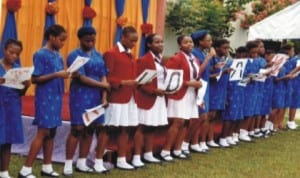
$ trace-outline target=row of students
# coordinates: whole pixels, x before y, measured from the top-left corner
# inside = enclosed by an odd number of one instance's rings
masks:
[[[36,52],[33,59],[35,68],[32,77],[32,82],[36,84],[35,113],[34,123],[39,127],[36,136],[32,142],[28,157],[20,172],[18,177],[35,177],[32,173],[32,165],[39,150],[43,147],[44,157],[41,176],[58,177],[59,173],[54,171],[51,164],[52,151],[56,128],[62,124],[60,119],[63,89],[63,79],[72,76],[70,92],[71,129],[66,144],[66,159],[63,174],[70,177],[73,173],[73,158],[76,147],[79,143],[79,158],[75,166],[77,171],[103,173],[107,171],[103,165],[102,157],[109,137],[112,133],[117,133],[118,156],[116,166],[121,169],[132,170],[136,167],[143,167],[145,162],[159,163],[161,161],[153,156],[153,134],[157,127],[169,124],[166,142],[160,154],[162,160],[171,161],[175,158],[187,159],[190,151],[205,153],[212,147],[220,146],[214,141],[214,125],[218,117],[223,117],[223,128],[220,145],[226,147],[239,139],[249,141],[248,132],[259,128],[264,125],[260,117],[270,113],[260,113],[260,107],[256,107],[254,98],[263,99],[266,95],[255,96],[262,90],[266,92],[266,84],[252,82],[242,89],[236,82],[228,82],[231,62],[228,58],[229,41],[222,39],[215,42],[212,47],[211,37],[207,31],[203,30],[195,32],[191,36],[183,35],[177,39],[180,50],[177,54],[172,56],[165,65],[162,59],[163,42],[162,37],[156,34],[149,35],[146,41],[147,53],[142,58],[135,60],[130,51],[136,44],[138,37],[136,30],[132,27],[124,27],[120,42],[102,56],[94,48],[96,36],[96,30],[91,27],[83,27],[79,30],[77,35],[80,42],[80,47],[71,52],[66,60],[69,67],[78,55],[91,58],[88,62],[76,72],[70,74],[63,70],[63,64],[62,59],[58,51],[63,45],[67,35],[63,27],[55,24],[46,30],[45,35],[47,42],[45,46]],[[161,89],[166,73],[166,68],[183,70],[183,85],[179,91],[170,95],[165,95],[165,91]],[[257,73],[259,69],[268,65],[263,63],[264,59],[257,59],[257,52],[260,41],[246,44],[250,58],[246,68],[245,75]],[[85,127],[81,118],[84,110],[102,104],[106,107],[105,117],[100,117],[91,126]],[[7,170],[8,165],[10,145],[15,142],[5,139],[1,145],[1,157],[6,166],[1,169],[1,177],[9,177]],[[157,78],[145,85],[138,85],[134,78],[146,69],[155,69],[158,73]],[[92,168],[86,165],[86,159],[94,132],[98,138],[95,163]],[[126,160],[126,149],[129,131],[132,127],[136,128],[134,139],[134,156],[130,165]],[[196,106],[196,90],[202,86],[200,78],[209,83],[204,102],[201,106]],[[20,48],[14,57],[14,61],[19,55],[22,48],[17,42],[5,46],[5,51],[16,46]],[[276,114],[271,115],[269,120],[274,121]],[[19,124],[21,128],[21,116],[19,112]],[[145,153],[141,155],[143,146],[145,146]],[[3,113],[10,111],[2,107]],[[292,73],[298,72],[295,67]],[[5,57],[1,62],[10,57]],[[265,104],[261,100],[260,105]],[[14,63],[10,62],[11,68]],[[220,76],[219,81],[215,78]],[[269,104],[266,108],[270,108]]]

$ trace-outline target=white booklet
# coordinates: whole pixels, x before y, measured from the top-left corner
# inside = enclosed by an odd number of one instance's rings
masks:
[[[67,72],[68,72],[72,73],[76,71],[81,67],[88,62],[90,58],[79,56],[78,55],[74,61],[67,70]]]
[[[82,114],[82,118],[84,122],[85,125],[87,126],[91,124],[92,122],[105,113],[105,107],[104,109],[103,105],[99,105],[95,107],[90,109],[86,109],[86,112]]]
[[[134,80],[137,81],[138,84],[141,85],[151,82],[157,75],[157,74],[156,70],[146,69]]]
[[[164,83],[163,88],[159,88],[166,91],[165,92],[168,94],[171,94],[177,92],[181,87],[183,83],[183,70],[169,69],[167,69],[167,74]]]
[[[2,77],[6,80],[5,81],[2,85],[7,87],[19,89],[23,89],[25,86],[21,83],[27,80],[30,80],[31,78],[32,72],[33,74],[34,67],[23,67],[21,68],[15,68],[8,70],[6,74]]]
[[[196,104],[200,106],[201,105],[204,103],[204,98],[207,88],[207,82],[205,80],[201,79],[200,79],[202,86],[202,87],[198,89],[197,97],[196,100]],[[207,102],[206,104],[208,104]]]

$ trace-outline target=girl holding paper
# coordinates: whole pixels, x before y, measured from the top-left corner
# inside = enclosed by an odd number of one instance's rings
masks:
[[[209,108],[209,83],[210,63],[211,59],[215,56],[215,51],[212,47],[212,40],[210,34],[205,30],[200,30],[191,34],[195,47],[192,52],[199,60],[199,63],[201,63],[200,70],[203,71],[201,78],[207,83],[207,87],[205,91],[203,102],[199,107],[199,119],[195,119],[191,120],[190,128],[184,141],[181,147],[188,147],[191,143],[190,150],[197,152],[202,152],[204,153],[209,150],[208,146],[206,144],[206,140],[208,132],[209,126],[208,114]],[[218,146],[213,140],[209,143],[213,146]],[[199,141],[199,136],[200,138],[200,144]]]
[[[8,172],[11,150],[11,144],[20,144],[24,142],[23,133],[22,121],[21,114],[21,95],[25,93],[30,84],[29,80],[22,83],[26,86],[22,90],[11,88],[4,86],[0,85],[0,121],[0,166],[0,178],[9,178],[10,176]],[[0,84],[4,84],[5,80],[3,77],[8,70],[15,68],[19,68],[21,66],[15,61],[19,59],[20,54],[22,51],[22,42],[12,39],[8,39],[4,45],[4,57],[0,61]]]
[[[152,34],[146,37],[146,49],[147,53],[137,61],[137,73],[140,74],[146,69],[151,69],[157,71],[157,77],[149,83],[140,86],[137,91],[137,101],[139,121],[139,125],[135,134],[135,141],[134,154],[132,162],[134,166],[138,165],[141,161],[140,155],[142,150],[143,140],[145,144],[145,152],[143,157],[146,162],[154,163],[158,163],[161,161],[154,157],[152,152],[153,146],[153,140],[155,129],[159,126],[168,125],[166,104],[164,88],[164,81],[166,73],[166,69],[163,63],[162,58],[163,44],[163,40],[161,36],[157,34]]]
[[[200,75],[200,66],[196,57],[191,53],[194,46],[194,44],[191,37],[186,35],[182,35],[177,38],[177,42],[179,46],[180,50],[176,55],[171,57],[168,61],[166,66],[171,69],[183,70],[183,84],[179,91],[175,93],[168,96],[168,104],[167,108],[168,116],[171,123],[167,135],[166,143],[163,149],[160,154],[163,160],[168,161],[174,160],[170,153],[171,147],[174,146],[173,156],[177,158],[184,159],[188,158],[189,151],[187,147],[182,150],[182,143],[185,137],[189,124],[189,120],[192,118],[198,118],[198,107],[196,103],[196,89],[201,88],[201,82],[199,81]]]
[[[86,165],[86,158],[89,152],[95,127],[98,135],[105,117],[103,115],[96,119],[90,126],[84,126],[83,115],[87,109],[93,108],[101,104],[105,106],[108,104],[107,99],[107,91],[104,89],[109,89],[109,83],[106,81],[107,69],[101,54],[94,49],[96,38],[96,31],[93,27],[87,26],[89,27],[81,27],[76,34],[80,42],[80,47],[72,51],[67,58],[67,65],[71,66],[78,56],[89,58],[88,62],[81,67],[73,75],[70,87],[70,98],[69,107],[70,105],[71,127],[66,144],[66,158],[63,175],[72,175],[73,171],[72,167],[73,157],[78,143],[79,141],[79,157],[76,166],[76,170],[82,172],[94,172],[101,173],[106,171],[103,165],[102,157],[95,160],[94,170],[90,168]],[[98,144],[102,144],[99,141]]]
[[[46,30],[44,36],[47,41],[45,46],[37,51],[33,56],[34,70],[32,76],[32,83],[36,84],[35,95],[35,118],[33,122],[38,127],[36,135],[31,144],[30,150],[24,166],[19,173],[19,178],[32,178],[36,177],[32,173],[32,165],[39,151],[43,147],[44,158],[42,167],[41,176],[59,177],[59,174],[53,170],[51,162],[52,162],[52,154],[56,129],[57,127],[62,125],[61,116],[63,92],[64,92],[64,78],[69,78],[69,73],[65,71],[62,58],[58,50],[63,47],[64,43],[67,38],[67,34],[64,28],[59,25],[53,25]]]

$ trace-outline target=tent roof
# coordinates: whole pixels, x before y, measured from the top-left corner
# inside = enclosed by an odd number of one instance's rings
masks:
[[[249,28],[248,40],[263,39],[271,39],[275,40],[288,39],[300,39],[300,1],[276,13],[257,23],[253,25]]]

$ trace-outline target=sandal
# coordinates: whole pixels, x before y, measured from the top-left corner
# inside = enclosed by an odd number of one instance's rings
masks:
[[[186,155],[182,153],[178,154],[180,155],[173,154],[173,157],[180,159],[188,159],[187,155]]]
[[[174,161],[173,157],[169,154],[167,154],[163,156],[161,154],[160,156],[163,161],[170,162]]]
[[[18,178],[24,178],[35,177],[37,176],[35,176],[31,173],[30,173],[26,175],[22,175],[20,172],[18,175]]]
[[[84,173],[94,173],[95,170],[93,168],[87,167],[88,169],[87,170],[83,170],[77,167],[75,167],[75,169],[77,172]]]

